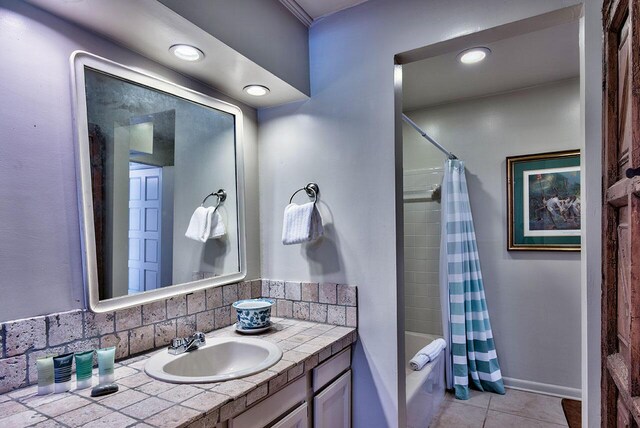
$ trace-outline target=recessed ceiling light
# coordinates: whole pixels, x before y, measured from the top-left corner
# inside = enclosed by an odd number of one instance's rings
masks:
[[[485,47],[476,47],[474,48],[468,49],[462,52],[458,55],[458,59],[461,63],[466,64],[473,64],[478,63],[484,60],[491,52],[491,50]]]
[[[253,84],[251,85],[245,86],[243,89],[247,94],[258,97],[267,95],[270,91],[266,86]]]
[[[205,56],[203,52],[199,49],[195,47],[190,45],[181,44],[177,44],[170,47],[169,50],[171,52],[178,58],[185,61],[197,61],[201,60]]]

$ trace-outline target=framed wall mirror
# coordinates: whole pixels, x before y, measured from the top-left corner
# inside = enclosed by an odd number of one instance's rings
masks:
[[[241,281],[246,275],[242,133],[242,112],[238,107],[85,52],[76,52],[71,56],[77,145],[77,174],[79,179],[84,278],[88,308],[95,312],[102,312],[141,304],[213,286]]]

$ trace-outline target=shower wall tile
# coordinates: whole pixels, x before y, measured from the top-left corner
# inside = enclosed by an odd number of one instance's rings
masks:
[[[442,334],[441,315],[439,296],[439,258],[440,236],[440,203],[429,199],[415,199],[405,198],[404,207],[404,233],[405,243],[404,247],[405,261],[405,326],[406,330],[429,334]],[[434,170],[405,171],[405,195],[409,195],[408,190],[413,194],[417,192],[426,192],[442,181],[442,172]]]

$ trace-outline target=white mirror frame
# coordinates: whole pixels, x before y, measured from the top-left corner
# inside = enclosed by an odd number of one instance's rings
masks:
[[[211,287],[242,281],[247,276],[244,198],[243,115],[240,108],[162,79],[83,51],[74,51],[70,57],[71,67],[73,116],[76,142],[76,169],[79,203],[79,211],[83,266],[83,279],[87,308],[96,313],[108,312],[185,294]],[[239,271],[217,277],[173,285],[142,293],[100,300],[98,279],[90,162],[86,94],[84,73],[85,67],[94,69],[206,106],[234,115],[235,119],[235,143],[238,229]]]

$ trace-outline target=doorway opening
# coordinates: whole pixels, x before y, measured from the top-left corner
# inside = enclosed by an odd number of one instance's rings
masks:
[[[402,145],[401,193],[403,269],[399,289],[398,323],[403,327],[399,334],[399,383],[405,395],[407,426],[427,426],[440,411],[445,396],[444,385],[451,387],[451,378],[440,382],[442,367],[436,364],[423,375],[409,366],[410,359],[435,338],[442,337],[451,345],[451,334],[444,327],[452,323],[446,312],[453,303],[443,275],[450,265],[442,261],[443,249],[451,242],[441,220],[443,167],[446,157],[410,125],[400,122],[403,113],[431,138],[464,162],[468,191],[492,332],[505,386],[519,390],[574,399],[581,399],[581,253],[541,248],[531,251],[515,251],[508,245],[509,211],[507,162],[508,157],[583,149],[579,34],[581,6],[564,9],[417,49],[397,55],[397,122]],[[552,186],[551,191],[558,193],[558,200],[575,201],[585,189],[579,185],[579,171],[571,182],[575,198],[565,196],[562,189]],[[485,60],[470,64],[461,61],[462,55],[470,49],[481,47]],[[550,217],[560,222],[568,218],[560,203],[546,208]],[[574,205],[569,216],[579,235],[579,207]],[[531,194],[529,211],[535,214],[534,203],[546,204],[552,197],[537,200]],[[520,219],[537,227],[536,218]],[[454,358],[444,351],[445,358]]]

